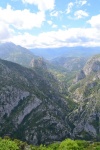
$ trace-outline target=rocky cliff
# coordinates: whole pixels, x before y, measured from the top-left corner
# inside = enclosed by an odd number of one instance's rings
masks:
[[[78,71],[82,69],[84,66],[88,58],[80,57],[74,56],[76,57],[68,57],[66,54],[65,57],[58,57],[54,59],[50,60],[52,61],[50,62],[58,68],[62,68],[67,71],[70,72]]]
[[[73,125],[73,132],[72,136],[75,138],[79,138],[91,140],[92,139],[100,140],[100,55],[99,55],[92,57],[86,64],[82,71],[81,72],[78,76],[79,80],[77,80],[76,84],[72,85],[71,89],[70,87],[70,91],[72,94],[73,100],[77,101],[79,105],[78,109],[76,109],[70,114],[69,119]],[[79,75],[81,74],[81,76],[79,79]]]
[[[49,143],[53,141],[58,141],[63,139],[67,137],[74,138],[80,138],[90,140],[100,140],[100,55],[97,55],[88,60],[85,66],[84,65],[85,61],[78,58],[76,64],[73,65],[76,59],[72,58],[67,60],[69,63],[65,65],[65,69],[67,65],[67,67],[71,76],[75,70],[75,74],[80,67],[84,66],[83,68],[77,76],[73,83],[71,78],[70,84],[66,83],[66,80],[69,80],[68,74],[64,74],[64,78],[62,83],[55,78],[48,70],[47,66],[43,58],[37,58],[32,55],[27,55],[23,56],[24,51],[27,54],[26,50],[18,46],[11,45],[17,48],[15,53],[14,48],[10,52],[11,46],[8,50],[8,45],[7,43],[6,59],[13,61],[13,58],[18,63],[27,67],[23,67],[15,63],[10,62],[6,61],[0,59],[0,136],[8,135],[12,137],[27,141],[34,144]],[[0,51],[0,55],[4,57],[3,52],[4,51]],[[72,69],[69,67],[70,63],[70,59],[72,63]],[[26,56],[31,56],[28,60]],[[60,70],[62,74],[59,75],[62,75],[64,71]],[[13,56],[17,53],[14,57],[7,57],[9,56]],[[81,63],[80,65],[77,63]],[[62,78],[63,76],[59,77]],[[69,84],[66,86],[64,85]]]
[[[12,137],[19,138],[23,140],[25,140],[31,143],[37,144],[44,143],[48,143],[56,140],[60,140],[66,137],[70,137],[70,131],[71,129],[66,119],[66,115],[70,112],[69,105],[70,104],[66,101],[64,99],[61,95],[59,86],[58,82],[51,73],[50,73],[45,69],[39,68],[39,66],[33,70],[26,68],[14,63],[2,60],[0,60],[0,134],[1,136],[8,135]]]

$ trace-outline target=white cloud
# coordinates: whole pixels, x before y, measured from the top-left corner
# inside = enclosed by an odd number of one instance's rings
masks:
[[[99,14],[95,16],[91,16],[93,17],[87,22],[90,23],[92,27],[97,28],[99,28],[100,30],[100,14]]]
[[[86,4],[87,2],[87,0],[76,0],[76,2],[74,2],[78,5],[76,6],[82,6]]]
[[[50,20],[49,20],[46,22],[50,25],[52,25],[54,23]]]
[[[37,5],[37,6],[40,11],[53,10],[55,5],[55,0],[22,0],[23,3],[27,3]]]
[[[51,18],[52,16],[55,17],[59,17],[60,15],[60,18],[63,13],[62,11],[57,11],[55,10],[50,13]]]
[[[13,37],[9,38],[9,41],[14,42],[16,44],[21,45],[28,48],[37,48],[35,47],[42,48],[55,47],[72,46],[87,46],[85,47],[92,46],[100,46],[100,33],[98,29],[94,28],[68,28],[70,29],[65,29],[56,31],[46,32],[41,33],[37,36],[34,36],[28,33],[21,34],[21,33],[18,35],[14,35]]]
[[[10,5],[9,6],[8,4],[6,9],[4,9],[0,7],[0,21],[4,22],[18,29],[32,29],[34,27],[41,27],[42,23],[43,23],[44,20],[45,22],[45,16],[44,12],[31,13],[30,10],[26,9],[22,10],[13,10]]]
[[[5,40],[4,41],[6,40],[10,38],[11,36],[12,38],[12,34],[15,32],[11,29],[10,29],[8,25],[0,21],[0,40],[3,40],[1,41]]]
[[[86,4],[87,2],[87,0],[81,0],[81,4],[82,6]]]
[[[67,29],[67,26],[66,25],[62,25],[62,28]]]
[[[50,17],[51,16],[57,17],[59,14],[59,12],[57,11],[53,11],[50,13]]]
[[[67,10],[66,8],[66,13],[69,14],[71,12],[72,8],[74,5],[71,1],[68,5]]]
[[[86,11],[80,10],[79,10],[75,12],[74,15],[76,18],[76,19],[80,19],[84,17],[88,17],[89,15]]]
[[[54,25],[53,23],[52,28],[57,28],[58,27],[55,23]]]
[[[25,17],[24,20],[22,17],[23,15],[27,16],[29,20],[28,21],[32,21],[31,14],[33,18],[34,15],[38,15],[38,13],[36,14],[31,13],[29,10],[13,10],[8,4],[7,9],[0,8],[0,40],[1,42],[8,41],[14,42],[15,44],[20,45],[27,48],[37,48],[35,47],[41,48],[46,47],[44,48],[53,47],[72,46],[100,46],[100,31],[99,33],[100,27],[100,14],[96,16],[91,17],[91,19],[87,22],[91,24],[91,27],[89,28],[69,28],[69,29],[65,26],[63,26],[63,30],[59,30],[55,29],[58,31],[45,32],[38,34],[40,35],[35,36],[26,32],[24,33],[15,33],[14,30],[11,29],[11,26],[13,26],[19,29],[23,29],[24,26],[24,29],[33,27],[34,23],[33,25],[34,22],[36,27],[37,23],[37,21],[33,22],[31,26],[27,26],[24,21]],[[56,28],[58,26],[54,24],[53,23],[50,19],[46,22],[52,26],[52,28]],[[40,24],[41,25],[43,21],[43,20],[42,20]],[[43,13],[44,16],[44,14],[43,12],[39,12],[39,13]],[[39,17],[38,19],[40,19]],[[22,25],[21,23],[22,21]],[[29,23],[31,22],[27,22]]]
[[[59,27],[55,24],[52,24],[54,23],[50,20],[46,22],[50,25],[52,25],[52,28],[55,28]]]

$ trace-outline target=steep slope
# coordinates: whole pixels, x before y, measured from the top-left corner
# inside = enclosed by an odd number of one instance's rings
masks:
[[[60,57],[56,58],[52,60],[51,61],[52,64],[59,68],[61,68],[61,67],[65,70],[69,72],[76,71],[78,71],[83,68],[85,63],[86,63],[87,59],[88,58],[80,57]]]
[[[2,136],[7,135],[27,141],[34,144],[47,143],[64,139],[66,137],[87,139],[89,140],[93,139],[100,140],[100,55],[97,55],[91,58],[84,67],[86,59],[78,57],[63,57],[59,59],[55,59],[52,67],[52,64],[46,63],[44,59],[36,57],[25,49],[19,46],[17,46],[11,43],[6,43],[7,47],[4,45],[0,46],[0,57],[9,60],[16,62],[31,69],[26,68],[14,63],[8,61],[0,60],[0,135]],[[75,75],[83,66],[83,68],[73,81]],[[58,78],[58,80],[48,71],[48,67],[54,75]]]
[[[78,71],[82,68],[85,62],[85,60],[84,58],[76,57],[63,57],[57,58],[51,61],[50,62],[45,60],[42,58],[37,57],[31,52],[27,49],[20,46],[16,45],[12,43],[2,43],[4,44],[0,44],[0,58],[2,59],[11,61],[19,64],[26,67],[31,68],[38,68],[38,72],[41,67],[45,69],[47,69],[47,68],[54,74],[57,79],[64,83],[66,80],[66,85],[69,81],[70,83],[70,78],[72,81],[72,79],[75,75],[77,70]],[[41,53],[43,52],[41,49]],[[72,72],[73,70],[73,74]]]
[[[95,73],[100,71],[100,55],[96,55],[90,59],[85,66],[83,70],[86,75],[88,75],[92,73],[93,71]]]
[[[69,90],[72,94],[73,99],[79,103],[80,104],[79,108],[75,110],[70,114],[69,119],[73,125],[73,137],[76,138],[88,139],[89,140],[93,139],[100,140],[100,55],[97,55],[93,57],[88,61],[83,69],[78,76],[75,84],[71,86]]]
[[[50,73],[45,69],[37,67],[34,68],[34,70],[28,69],[14,63],[2,60],[0,60],[0,135],[4,136],[5,135],[9,135],[13,137],[28,141],[28,142],[36,144],[45,143],[51,142],[56,140],[60,140],[66,137],[69,137],[70,135],[71,130],[67,122],[66,116],[67,116],[70,111],[69,107],[69,103],[61,96],[58,81],[54,78],[52,74]]]
[[[16,45],[12,43],[2,43],[4,44],[0,44],[0,58],[6,60],[14,62],[27,67],[31,67],[31,62],[35,60],[33,59],[36,59],[36,55],[35,57],[34,54],[27,49],[20,46]]]
[[[41,57],[36,56],[29,50],[25,48],[18,45],[16,45],[12,43],[8,43],[10,42],[6,43],[0,44],[0,58],[4,60],[7,60],[12,62],[17,63],[25,67],[30,68],[39,68],[43,67],[41,68],[47,69],[47,67],[49,67],[48,63],[49,63],[48,61]]]

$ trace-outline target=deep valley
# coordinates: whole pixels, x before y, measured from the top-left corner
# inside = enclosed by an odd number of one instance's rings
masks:
[[[90,55],[87,57],[83,55],[75,56],[62,56],[48,60],[42,57],[34,55],[32,52],[20,46],[10,43],[0,44],[0,137],[8,136],[12,138],[16,138],[21,140],[26,141],[30,144],[38,145],[43,144],[49,144],[55,141],[61,141],[67,138],[84,140],[91,141],[100,141],[100,53],[92,56]]]

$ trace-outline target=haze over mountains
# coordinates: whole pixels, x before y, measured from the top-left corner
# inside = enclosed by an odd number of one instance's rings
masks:
[[[95,140],[100,140],[100,132],[99,134],[100,126],[99,122],[100,120],[100,108],[99,110],[100,102],[100,57],[99,52],[99,48],[92,48],[92,52],[88,50],[86,54],[84,49],[70,51],[69,53],[63,49],[61,54],[61,48],[59,53],[61,57],[54,59],[54,55],[52,55],[52,60],[48,61],[43,58],[36,56],[28,50],[20,46],[17,46],[12,43],[7,43],[3,44],[0,44],[0,136],[8,135],[15,138],[19,138],[33,144],[50,143],[54,141],[58,141],[64,139],[68,137],[76,139]],[[66,52],[66,56],[62,56],[63,52]],[[49,54],[47,58],[48,60],[51,56]],[[91,56],[96,53],[98,55]],[[58,50],[54,50],[54,52]]]
[[[100,47],[69,47],[53,48],[42,48],[38,49],[40,48],[29,49],[29,50],[18,45],[13,44],[15,43],[8,42],[6,43],[4,43],[0,44],[0,57],[6,59],[12,59],[13,57],[13,62],[14,60],[14,55],[20,59],[22,59],[18,57],[20,56],[21,58],[24,52],[25,53],[25,57],[39,56],[44,58],[48,60],[49,59],[53,59],[59,57],[89,57],[100,53]],[[33,52],[33,56],[32,54]],[[10,58],[11,56],[12,58]]]
[[[35,49],[31,49],[31,53],[32,52],[36,55],[43,57],[46,59],[52,59],[58,57],[62,57],[60,56],[65,57],[63,56],[70,57],[88,57],[92,56],[96,54],[99,54],[100,52],[100,47],[85,47],[77,46],[75,47],[69,47],[53,48],[44,48],[40,49],[42,48],[38,49],[40,48]]]

